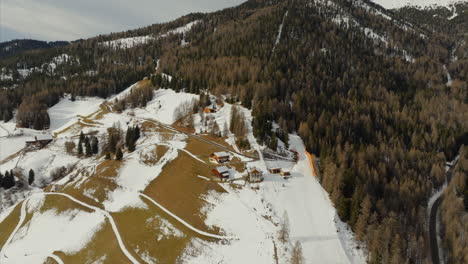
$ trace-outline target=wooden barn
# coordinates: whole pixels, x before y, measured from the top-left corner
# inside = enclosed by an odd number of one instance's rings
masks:
[[[212,153],[209,158],[211,162],[222,164],[222,163],[229,162],[230,158],[229,154],[226,152],[214,152],[216,153]]]
[[[248,177],[250,182],[259,182],[263,181],[263,173],[259,170],[256,168],[251,168],[248,173]]]
[[[54,139],[49,135],[38,135],[40,136],[35,136],[34,139],[33,139],[26,141],[26,145],[27,147],[31,147],[33,146],[38,148],[42,148],[48,145]]]
[[[228,179],[230,175],[229,170],[226,166],[220,166],[212,170],[213,174],[217,177],[223,180]]]

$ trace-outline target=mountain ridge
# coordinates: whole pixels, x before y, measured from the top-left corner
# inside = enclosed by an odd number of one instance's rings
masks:
[[[196,107],[187,103],[182,112],[197,108],[191,115],[178,115],[172,128],[199,134],[210,131],[210,141],[225,143],[218,136],[231,132],[226,140],[234,148],[255,150],[258,155],[287,152],[292,138],[299,135],[304,144],[299,146],[321,158],[318,181],[325,190],[323,194],[336,209],[336,215],[328,214],[330,221],[341,219],[350,226],[370,263],[424,262],[430,260],[428,245],[426,207],[433,192],[443,186],[445,161],[454,159],[462,144],[466,144],[467,118],[466,78],[468,59],[464,13],[450,19],[453,13],[443,15],[434,12],[447,12],[406,7],[399,10],[387,10],[368,1],[249,1],[240,6],[208,14],[191,14],[169,23],[101,36],[32,54],[22,54],[1,62],[4,89],[0,90],[0,112],[6,122],[14,116],[19,127],[46,129],[58,123],[48,111],[61,105],[65,98],[71,102],[84,96],[110,98],[110,102],[99,107],[101,114],[88,113],[78,118],[77,126],[99,127],[105,135],[105,126],[111,127],[111,122],[96,118],[103,115],[105,119],[117,118],[120,112],[127,113],[125,127],[129,126],[127,117],[165,119],[152,111],[168,111],[167,101],[174,105],[187,94],[197,97],[201,103]],[[186,159],[196,157],[192,162],[203,164],[196,148],[188,141],[188,152],[182,151],[175,165],[165,168],[151,185],[151,193],[185,218],[192,218],[191,209],[159,193],[168,193],[162,184],[175,184],[166,178],[168,173],[175,174],[176,168],[187,170]],[[245,127],[231,126],[229,110],[237,105],[242,108],[251,134],[243,135]],[[443,241],[453,241],[443,245],[447,260],[462,262],[464,257],[450,245],[457,245],[454,233],[447,232]],[[333,241],[336,235],[316,234],[318,238],[298,238],[304,245],[305,255],[311,254],[310,241]],[[263,194],[265,183],[252,189],[242,188],[229,194],[243,193],[239,197],[245,206],[247,197],[255,197],[256,188]],[[147,139],[143,137],[136,147],[142,158],[155,154],[141,150]],[[130,200],[142,215],[147,215],[141,202],[132,195]],[[223,211],[219,207],[208,223],[221,223]],[[246,232],[234,223],[223,223],[236,234]],[[135,166],[133,158],[127,159],[131,145],[123,147],[125,160]],[[118,177],[119,173],[99,167],[98,171]],[[184,189],[180,197],[193,196],[193,190]],[[297,171],[292,181],[297,183],[304,171]],[[203,181],[209,171],[192,176]],[[281,226],[281,212],[271,217]],[[207,222],[194,217],[194,221],[202,228]],[[132,178],[123,178],[124,185],[133,186]],[[160,133],[175,132],[170,127],[164,126]],[[269,248],[261,256],[268,256],[275,251]],[[84,170],[93,175],[93,167],[85,166]],[[140,81],[145,84],[139,88],[130,85]],[[1,123],[14,128],[14,122]],[[77,138],[79,129],[69,135]],[[224,104],[219,113],[211,113]],[[294,216],[292,229],[298,226]],[[465,199],[458,193],[450,196]],[[276,211],[283,207],[275,202]],[[79,190],[75,195],[82,195],[85,190]],[[450,221],[462,221],[454,216]],[[189,177],[184,179],[198,185]],[[154,150],[164,152],[165,147]],[[90,182],[99,178],[89,177]]]

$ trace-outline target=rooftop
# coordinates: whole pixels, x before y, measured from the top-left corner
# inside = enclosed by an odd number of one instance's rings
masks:
[[[214,155],[218,157],[225,157],[230,155],[226,152],[215,152]]]
[[[221,174],[224,173],[229,172],[229,169],[225,166],[220,166],[215,169]]]
[[[27,142],[33,142],[37,140],[51,140],[53,139],[51,135],[47,134],[39,134],[41,135],[37,135],[30,137],[32,138],[28,138]]]

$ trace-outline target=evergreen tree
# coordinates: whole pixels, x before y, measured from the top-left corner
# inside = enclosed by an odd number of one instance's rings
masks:
[[[136,146],[135,147],[135,142],[134,140],[130,140],[130,141],[127,147],[128,147],[128,151],[131,152],[133,152],[135,150]]]
[[[106,152],[105,158],[106,160],[110,160],[111,158],[111,156],[110,152]]]
[[[273,133],[271,138],[270,141],[270,148],[274,151],[278,150],[277,149],[278,142],[277,140],[276,133]]]
[[[28,182],[30,186],[34,181],[35,179],[35,174],[33,169],[30,169],[29,173]]]
[[[128,148],[130,144],[134,139],[134,132],[133,128],[129,126],[127,129],[125,141],[125,146]]]
[[[84,143],[85,147],[85,152],[86,156],[90,156],[92,155],[92,151],[90,141],[88,137],[85,137]]]
[[[121,148],[117,148],[115,155],[115,159],[118,160],[122,160],[123,156],[123,152],[122,152]]]
[[[83,155],[83,148],[81,143],[79,143],[78,146],[78,155],[81,156]]]
[[[139,139],[140,137],[140,132],[141,134],[140,129],[138,125],[136,125],[135,128],[135,141]]]
[[[83,131],[81,131],[79,138],[79,142],[80,144],[83,143],[83,142],[85,138]]]
[[[91,150],[93,154],[97,155],[99,152],[99,142],[97,137],[92,137],[91,144]]]
[[[9,189],[15,186],[15,182],[14,175],[12,171],[7,171],[5,174],[3,182],[3,188],[5,189]]]
[[[140,130],[138,126],[131,127],[129,126],[126,133],[126,140],[125,144],[129,151],[129,152],[133,152],[135,150],[136,146],[136,142],[140,136]]]
[[[3,182],[4,176],[0,171],[0,188],[3,188]]]

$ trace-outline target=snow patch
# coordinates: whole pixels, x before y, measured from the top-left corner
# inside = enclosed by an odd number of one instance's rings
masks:
[[[114,40],[102,42],[100,43],[101,45],[115,49],[127,49],[136,46],[148,43],[156,39],[151,35],[147,35],[145,36],[132,37],[126,38],[122,38]]]
[[[60,213],[52,209],[42,213],[35,213],[30,221],[20,229],[9,245],[5,250],[5,254],[9,258],[4,258],[5,264],[10,263],[44,263],[48,256],[55,251],[61,251],[67,254],[73,254],[77,252],[88,244],[94,236],[95,232],[102,228],[105,221],[104,215],[96,212],[90,213],[80,210],[75,209]],[[43,242],[46,237],[47,243]]]
[[[465,0],[371,0],[371,1],[380,5],[387,9],[391,9],[400,8],[407,6],[415,6],[423,8],[435,6],[439,6],[446,7],[455,3],[460,2],[467,1]]]

